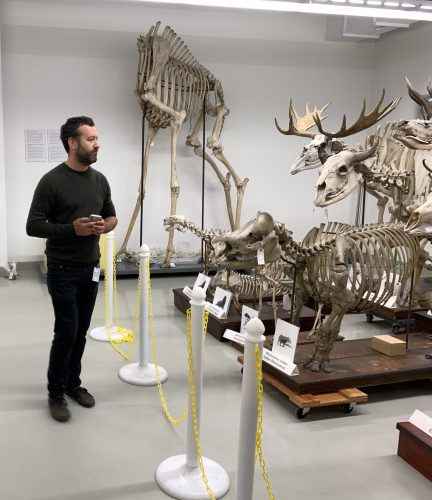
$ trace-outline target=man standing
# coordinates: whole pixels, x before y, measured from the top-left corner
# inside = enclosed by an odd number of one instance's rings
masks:
[[[113,230],[117,223],[115,209],[111,200],[110,186],[105,176],[89,166],[96,162],[99,148],[97,131],[92,118],[81,116],[69,118],[61,128],[60,137],[67,153],[67,160],[44,175],[36,187],[26,225],[28,235],[47,239],[46,245],[47,267],[47,283],[55,314],[54,335],[50,352],[48,371],[48,403],[52,418],[64,422],[70,419],[70,414],[64,393],[85,407],[92,407],[95,403],[94,397],[80,384],[81,363],[86,341],[86,337],[97,295],[99,275],[99,235]]]

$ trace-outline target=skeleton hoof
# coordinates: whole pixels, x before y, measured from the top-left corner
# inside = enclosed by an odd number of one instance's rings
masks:
[[[320,363],[317,361],[315,360],[311,362],[310,366],[310,370],[314,372],[319,372],[320,370]]]

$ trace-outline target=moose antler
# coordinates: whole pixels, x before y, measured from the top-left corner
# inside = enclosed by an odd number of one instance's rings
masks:
[[[275,122],[278,131],[285,135],[294,135],[304,137],[313,138],[316,134],[312,132],[307,132],[308,129],[315,125],[314,115],[318,115],[323,121],[327,116],[321,116],[325,109],[330,106],[330,102],[328,103],[320,109],[315,107],[313,111],[310,111],[306,103],[306,113],[304,116],[300,116],[295,110],[291,98],[289,109],[289,125],[287,130],[283,130],[278,124],[276,117]]]
[[[431,102],[425,98],[419,93],[413,89],[411,82],[410,82],[406,76],[406,84],[407,82],[409,96],[421,107],[427,120],[432,119],[432,102]],[[429,80],[427,87],[428,92],[432,99],[432,86]]]
[[[343,116],[342,124],[340,129],[338,132],[332,133],[324,131],[321,124],[320,116],[316,113],[313,117],[316,125],[320,133],[330,138],[337,138],[346,137],[354,134],[366,129],[375,124],[385,116],[395,109],[399,102],[400,98],[391,101],[386,107],[381,110],[379,109],[384,99],[385,94],[385,90],[384,88],[381,97],[379,101],[373,110],[369,114],[365,114],[366,106],[366,99],[363,100],[363,106],[360,115],[354,124],[347,129],[346,126],[346,115]]]

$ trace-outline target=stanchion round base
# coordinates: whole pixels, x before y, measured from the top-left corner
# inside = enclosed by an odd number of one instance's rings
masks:
[[[192,468],[186,465],[186,455],[178,455],[169,458],[162,462],[158,467],[155,474],[157,484],[164,492],[173,497],[180,500],[208,500],[209,497],[204,484],[199,467]],[[215,498],[221,498],[229,491],[229,477],[225,470],[218,464],[210,459],[203,457],[203,464],[209,484]]]
[[[113,326],[110,329],[110,336],[106,325],[101,327],[97,327],[91,330],[89,334],[90,337],[95,340],[109,342],[110,340],[115,341],[121,340],[124,336],[117,331],[117,327]]]
[[[119,373],[119,378],[124,381],[131,384],[148,386],[157,385],[156,369],[154,364],[148,364],[145,366],[139,366],[139,363],[134,363],[123,366],[120,370]],[[160,366],[159,365],[158,369],[160,381],[163,383],[168,379],[168,375],[165,369]]]

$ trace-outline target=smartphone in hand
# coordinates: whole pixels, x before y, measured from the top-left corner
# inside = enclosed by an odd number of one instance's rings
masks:
[[[91,214],[89,217],[89,221],[92,222],[101,221],[103,219],[102,216],[94,214]]]

